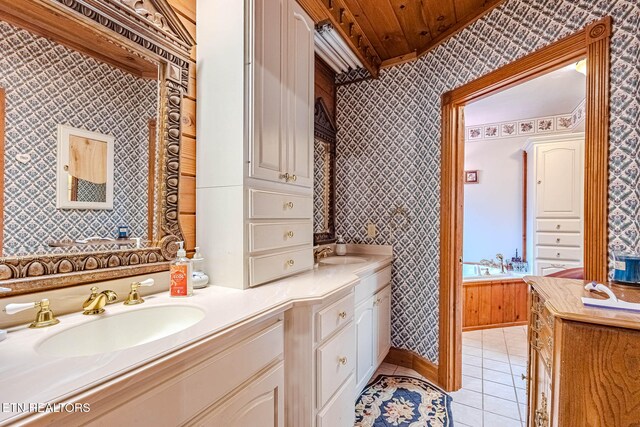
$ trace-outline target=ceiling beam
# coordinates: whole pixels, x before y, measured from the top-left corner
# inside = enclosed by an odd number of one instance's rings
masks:
[[[360,26],[359,26],[354,17],[342,0],[298,0],[299,3],[316,23],[328,20],[338,32],[365,67],[375,79],[378,75],[380,66],[382,62],[379,55],[376,51]]]
[[[381,68],[386,68],[419,58],[425,55],[436,47],[450,38],[469,25],[470,25],[485,15],[505,1],[506,0],[485,0],[483,6],[475,12],[464,17],[451,27],[434,38],[426,45],[413,55],[408,54],[386,60],[381,64]]]

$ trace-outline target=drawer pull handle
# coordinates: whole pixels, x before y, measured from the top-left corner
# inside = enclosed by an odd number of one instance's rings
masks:
[[[287,209],[287,208],[289,209],[293,209],[294,207],[294,203],[292,202],[288,202],[284,204],[284,208]]]
[[[559,225],[558,223],[556,226],[556,229],[560,229],[561,227],[560,223]]]
[[[555,255],[558,257],[562,256],[561,255],[561,253],[559,252]]]
[[[341,311],[338,315],[339,318],[344,319],[345,319],[347,315],[346,311]]]
[[[290,177],[291,181],[295,182],[297,181],[297,177],[295,174]]]
[[[347,357],[343,356],[338,359],[340,365],[344,365],[343,366],[347,364]]]
[[[287,183],[290,179],[290,177],[289,173],[285,173],[280,175],[280,178],[285,180]]]
[[[287,266],[291,267],[294,266],[295,263],[293,259],[291,259],[287,261]]]
[[[556,243],[560,243],[561,239],[559,238],[557,238],[556,241]]]
[[[294,236],[294,232],[293,231],[289,231],[286,233],[286,237],[291,238],[295,237]]]

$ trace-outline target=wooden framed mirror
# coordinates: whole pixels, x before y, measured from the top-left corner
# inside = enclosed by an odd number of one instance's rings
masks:
[[[327,244],[335,241],[335,169],[336,147],[336,126],[322,98],[317,98],[315,103],[314,116],[314,244]]]
[[[2,169],[2,256],[0,260],[0,286],[11,289],[4,297],[97,281],[167,270],[169,261],[174,258],[183,235],[179,222],[180,133],[182,120],[181,103],[189,81],[189,57],[194,41],[166,0],[0,0],[0,35],[3,39],[5,68],[0,83],[4,94],[2,109],[3,150]],[[75,143],[71,156],[82,152],[106,166],[104,172],[67,158],[68,183],[64,187],[67,203],[56,204],[60,172],[57,168],[59,128],[67,131],[67,149]],[[73,204],[81,199],[104,201],[98,208],[90,203]]]

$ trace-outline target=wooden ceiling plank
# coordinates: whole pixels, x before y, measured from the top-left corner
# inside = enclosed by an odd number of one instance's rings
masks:
[[[413,0],[389,0],[392,6],[408,43],[411,51],[416,51],[428,43],[431,39],[431,32],[423,14],[421,2]]]
[[[471,14],[477,13],[477,11],[483,7],[487,1],[485,0],[454,0],[455,6],[455,17],[456,21],[460,21]]]
[[[422,13],[431,33],[431,39],[434,39],[441,35],[456,24],[456,11],[454,5],[454,0],[421,0],[422,6]],[[420,49],[427,45],[425,42],[420,48]]]
[[[368,18],[362,10],[358,1],[356,0],[344,0],[345,5],[353,15],[356,20],[371,43],[373,47],[381,58],[385,58],[390,56],[384,45],[382,43]]]
[[[371,24],[381,42],[384,46],[390,56],[397,56],[409,52],[411,49],[405,37],[399,22],[391,5],[388,1],[384,0],[373,1],[369,0],[352,0],[358,2],[363,13]],[[388,58],[382,57],[383,60]]]

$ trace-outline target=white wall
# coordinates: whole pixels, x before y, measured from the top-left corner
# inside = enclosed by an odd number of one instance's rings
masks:
[[[501,253],[508,259],[515,255],[516,247],[522,255],[522,150],[526,144],[528,137],[524,137],[470,142],[465,144],[465,170],[479,170],[479,184],[464,184],[464,208],[463,257],[464,261],[476,262],[483,258],[492,259],[497,253]]]

